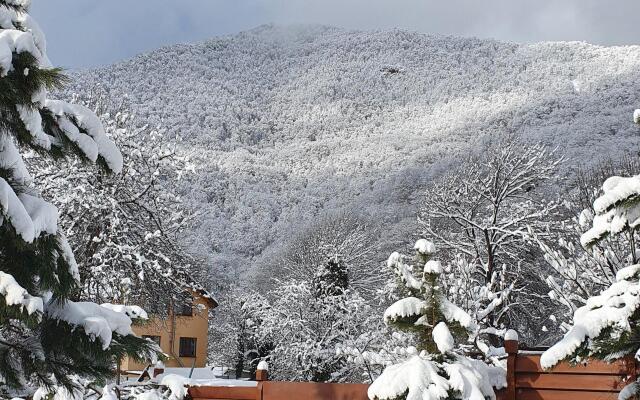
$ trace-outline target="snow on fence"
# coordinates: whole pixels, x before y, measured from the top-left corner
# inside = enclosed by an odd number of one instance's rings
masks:
[[[497,392],[497,400],[613,400],[618,398],[618,392],[629,382],[635,380],[640,368],[633,358],[629,358],[611,363],[591,359],[586,365],[572,366],[565,362],[559,364],[551,370],[544,371],[539,363],[542,351],[518,350],[518,340],[505,340],[505,349],[508,353],[507,364],[507,388]],[[368,384],[340,384],[301,382],[279,382],[267,381],[267,370],[259,370],[257,376],[257,387],[221,387],[207,386],[189,387],[189,393],[193,400],[368,400],[367,393]]]

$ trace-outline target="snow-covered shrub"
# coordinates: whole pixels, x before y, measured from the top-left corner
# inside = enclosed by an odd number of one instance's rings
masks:
[[[243,371],[247,371],[253,375],[259,362],[270,355],[273,347],[269,333],[263,325],[263,321],[271,315],[271,303],[261,294],[249,289],[234,286],[219,298],[220,305],[214,313],[213,321],[209,326],[209,361],[214,365],[232,368],[235,372],[235,378],[241,378]]]
[[[415,346],[407,350],[407,357],[404,361],[387,366],[382,374],[373,382],[368,391],[370,400],[381,400],[466,399],[480,400],[495,399],[494,387],[500,388],[506,386],[505,369],[489,365],[482,360],[469,358],[465,354],[469,334],[475,331],[475,323],[470,315],[447,299],[440,280],[444,270],[440,262],[432,259],[435,247],[432,243],[424,239],[419,239],[414,246],[416,254],[413,260],[394,252],[389,258],[388,266],[393,269],[403,285],[406,296],[388,307],[384,314],[385,323],[412,333],[415,337]]]

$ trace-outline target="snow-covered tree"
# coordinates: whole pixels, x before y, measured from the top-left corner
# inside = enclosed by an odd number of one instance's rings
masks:
[[[440,262],[432,259],[435,249],[434,244],[424,239],[419,239],[414,247],[416,253],[413,260],[396,252],[389,257],[388,266],[393,269],[402,283],[406,296],[393,304],[384,312],[384,322],[415,335],[415,346],[409,350],[407,358],[402,362],[388,366],[369,388],[368,395],[371,400],[464,399],[495,399],[494,387],[502,387],[506,385],[505,373],[503,369],[487,365],[484,361],[470,358],[465,355],[465,347],[469,336],[475,329],[473,320],[470,315],[447,299],[440,281],[443,268]]]
[[[272,310],[262,322],[261,329],[270,337],[274,347],[269,357],[272,374],[276,379],[310,381],[352,381],[359,382],[369,379],[365,363],[357,366],[348,363],[349,354],[342,349],[359,349],[366,352],[368,345],[375,345],[375,338],[371,338],[370,329],[377,331],[378,324],[372,320],[371,308],[357,292],[321,283],[315,280],[311,282],[305,281],[290,281],[278,288],[272,303]]]
[[[98,118],[85,107],[49,99],[46,91],[60,86],[65,80],[60,70],[52,67],[47,57],[44,35],[28,13],[30,0],[0,0],[0,211],[2,215],[0,229],[0,392],[21,391],[31,386],[73,386],[77,377],[100,378],[113,373],[115,361],[126,354],[136,359],[153,356],[157,347],[150,342],[135,336],[131,330],[132,318],[144,316],[142,310],[129,308],[118,309],[93,303],[72,301],[79,291],[79,271],[72,251],[63,233],[58,228],[58,212],[55,206],[45,200],[38,189],[39,182],[31,176],[20,153],[28,150],[57,158],[72,154],[116,173],[122,172],[123,159],[115,144],[108,138]]]
[[[290,279],[297,280],[308,280],[318,273],[318,266],[325,266],[328,259],[339,259],[344,268],[349,286],[367,297],[374,297],[377,289],[384,281],[384,276],[379,273],[376,259],[379,249],[378,239],[381,231],[378,226],[371,221],[351,213],[339,212],[324,216],[291,232],[289,240],[283,241],[282,245],[272,250],[271,254],[262,261],[256,280],[260,280],[264,286],[270,289],[275,280],[286,281]]]
[[[266,298],[260,294],[246,288],[232,287],[220,299],[220,305],[214,314],[213,322],[209,327],[209,361],[217,365],[225,366],[231,368],[235,371],[235,377],[240,378],[245,370],[254,375],[258,363],[269,356],[273,347],[269,333],[263,327],[263,320],[271,315],[271,306]]]
[[[546,324],[555,327],[560,324],[560,332],[556,329],[549,330],[554,334],[559,334],[567,329],[576,310],[586,304],[587,300],[615,282],[616,273],[621,269],[636,262],[633,259],[634,238],[631,231],[603,239],[586,248],[580,245],[580,236],[591,227],[595,213],[594,200],[602,194],[601,183],[612,175],[634,175],[640,172],[640,158],[627,154],[614,160],[608,159],[591,168],[577,170],[574,179],[570,181],[563,195],[564,200],[562,209],[566,215],[555,224],[559,226],[545,240],[533,235],[543,253],[545,261],[551,269],[546,279],[550,291],[548,295],[557,307]]]
[[[450,286],[461,295],[455,299],[469,311],[481,326],[487,328],[488,333],[503,333],[508,326],[524,329],[521,325],[534,324],[540,318],[530,314],[530,310],[538,309],[539,288],[547,286],[540,279],[532,265],[535,259],[527,237],[533,233],[546,237],[550,224],[550,217],[555,212],[557,204],[548,200],[536,189],[552,177],[562,159],[542,144],[527,144],[513,136],[507,136],[489,143],[474,155],[462,159],[427,188],[418,219],[426,236],[433,237],[442,249],[447,264],[453,266],[460,265],[466,267],[458,274],[454,274],[456,280],[467,278],[465,282],[450,282]],[[458,290],[460,285],[466,288],[462,291]]]
[[[136,303],[155,313],[165,313],[171,300],[181,295],[187,286],[200,290],[206,276],[200,263],[183,248],[180,237],[191,221],[191,216],[171,187],[190,171],[191,165],[188,159],[176,153],[176,143],[167,141],[161,129],[153,129],[147,126],[137,126],[135,117],[122,106],[110,104],[100,94],[87,102],[101,118],[106,131],[122,151],[124,160],[121,174],[96,174],[86,164],[73,159],[65,161],[63,175],[55,164],[42,157],[33,157],[28,160],[43,188],[43,193],[51,198],[60,211],[61,225],[74,251],[80,271],[84,299],[97,302]]]
[[[215,312],[211,332],[210,358],[224,365],[234,366],[238,375],[244,370],[253,373],[259,361],[269,360],[271,377],[281,380],[351,382],[371,381],[379,374],[380,363],[373,359],[386,343],[381,342],[385,328],[375,313],[375,309],[356,291],[349,288],[348,269],[343,260],[332,256],[317,267],[315,273],[306,280],[288,280],[277,284],[275,288],[264,296],[247,289],[235,288],[221,299],[221,307]]]
[[[632,354],[638,359],[640,352],[639,340],[640,336],[640,264],[633,264],[617,271],[614,284],[596,296],[590,297],[584,306],[577,309],[573,316],[573,324],[563,338],[541,356],[541,365],[545,368],[550,368],[563,360],[578,362],[588,357],[593,357],[610,361]],[[628,234],[640,225],[640,175],[628,177],[613,176],[604,181],[602,195],[595,200],[593,206],[596,214],[593,218],[592,227],[580,237],[580,241],[583,246],[588,247],[592,246],[605,238]],[[640,389],[637,382],[632,382],[621,394],[621,398],[629,398]]]

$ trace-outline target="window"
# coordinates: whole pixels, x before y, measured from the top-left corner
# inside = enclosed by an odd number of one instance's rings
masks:
[[[179,357],[196,357],[196,338],[185,337],[181,337],[179,345]]]
[[[193,316],[193,297],[189,294],[185,293],[180,296],[176,299],[176,304],[175,311],[176,315],[185,316]]]
[[[145,339],[148,339],[154,342],[155,342],[159,347],[161,342],[161,338],[160,336],[150,335],[143,335],[141,336]]]

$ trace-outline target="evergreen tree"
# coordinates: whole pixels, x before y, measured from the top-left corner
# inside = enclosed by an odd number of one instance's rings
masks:
[[[79,291],[79,273],[72,251],[57,225],[57,209],[42,198],[22,159],[21,151],[27,150],[59,158],[73,153],[84,160],[97,163],[106,170],[118,173],[122,168],[122,157],[113,142],[108,139],[97,117],[84,107],[47,99],[47,90],[58,87],[66,81],[60,70],[52,67],[47,57],[44,36],[36,23],[28,14],[30,0],[0,0],[0,211],[1,215],[0,236],[0,395],[8,395],[35,385],[50,388],[57,385],[72,387],[77,377],[100,378],[113,372],[115,361],[126,354],[136,359],[146,358],[155,354],[156,346],[135,336],[131,329],[132,317],[144,316],[143,311],[129,307],[117,309],[92,303],[72,301]]]
[[[493,387],[501,387],[506,385],[504,371],[499,368],[489,366],[482,361],[469,358],[464,355],[464,341],[474,329],[474,323],[470,315],[449,301],[443,292],[440,277],[443,271],[442,265],[432,258],[436,247],[424,238],[417,241],[414,247],[416,253],[412,263],[407,263],[407,258],[396,252],[389,257],[388,264],[398,277],[406,296],[388,307],[384,314],[384,322],[401,330],[413,333],[416,339],[416,346],[406,349],[407,359],[403,362],[388,366],[381,375],[371,386],[368,393],[371,400],[455,399],[476,399],[495,398]]]
[[[330,296],[337,296],[344,293],[349,287],[348,267],[343,258],[336,254],[328,259],[325,263],[320,266],[313,279],[314,286],[316,297],[319,298]]]
[[[573,325],[561,340],[544,353],[541,358],[541,365],[545,368],[550,368],[563,360],[578,362],[588,357],[592,357],[609,361],[627,356],[640,354],[640,264],[634,264],[618,270],[615,276],[615,282],[600,294],[589,298],[584,305],[576,310],[573,317]],[[580,242],[587,250],[605,239],[623,235],[631,242],[640,223],[640,175],[629,177],[610,176],[603,184],[602,195],[594,201],[593,208],[596,213],[592,220],[592,227],[580,237]],[[620,398],[629,398],[640,389],[638,382],[633,382],[624,391]],[[635,245],[630,252],[635,252]],[[633,254],[630,258],[635,261]]]

